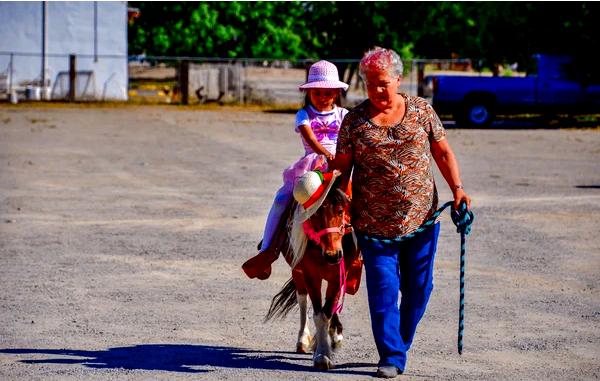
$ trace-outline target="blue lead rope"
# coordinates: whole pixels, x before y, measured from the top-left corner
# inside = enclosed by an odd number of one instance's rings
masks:
[[[471,210],[467,210],[466,203],[461,202],[458,210],[452,209],[451,218],[457,229],[457,233],[461,233],[460,268],[460,275],[459,279],[460,287],[459,312],[459,318],[457,347],[459,355],[462,355],[463,344],[464,322],[465,278],[466,236],[470,234],[471,230],[471,226],[474,220],[474,215]],[[432,216],[413,232],[406,235],[389,239],[385,238],[377,238],[372,236],[364,235],[364,239],[386,243],[398,243],[409,239],[426,230],[434,224],[441,213],[449,206],[453,205],[452,201],[446,203],[432,214]]]

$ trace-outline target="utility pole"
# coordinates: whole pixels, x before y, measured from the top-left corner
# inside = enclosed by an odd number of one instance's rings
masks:
[[[40,75],[41,80],[40,87],[44,88],[46,85],[46,79],[47,57],[47,1],[43,1],[42,4],[42,58],[41,77]]]
[[[73,102],[76,98],[76,55],[72,53],[69,57],[69,101]]]

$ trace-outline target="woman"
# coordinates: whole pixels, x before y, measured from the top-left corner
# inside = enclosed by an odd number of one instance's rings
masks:
[[[429,229],[406,241],[389,243],[366,238],[393,238],[406,235],[414,231],[436,211],[438,200],[432,169],[433,159],[453,192],[455,209],[463,200],[470,208],[470,199],[463,188],[455,155],[446,139],[443,125],[431,106],[424,99],[398,93],[403,69],[400,57],[392,50],[376,48],[365,54],[360,63],[360,73],[367,86],[368,99],[348,113],[339,132],[335,164],[343,173],[342,186],[346,185],[352,172],[353,199],[352,204],[352,224],[355,229],[365,265],[369,305],[373,332],[380,359],[376,377],[394,378],[405,370],[407,352],[412,342],[417,325],[424,313],[433,285],[433,265],[439,231],[439,222]],[[403,296],[398,308],[399,290]]]

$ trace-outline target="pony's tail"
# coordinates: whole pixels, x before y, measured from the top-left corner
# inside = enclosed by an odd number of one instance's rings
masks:
[[[296,290],[297,292],[296,286],[291,277],[285,284],[281,290],[273,298],[269,310],[265,318],[265,322],[275,317],[280,318],[284,318],[292,309],[297,303]]]

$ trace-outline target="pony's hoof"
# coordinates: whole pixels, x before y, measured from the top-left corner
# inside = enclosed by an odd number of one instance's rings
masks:
[[[320,354],[320,355],[315,356],[314,361],[314,367],[320,370],[324,370],[326,371],[334,368],[333,362],[332,362],[330,358],[325,355]]]
[[[340,349],[342,347],[343,341],[343,336],[341,335],[336,335],[336,336],[332,338],[332,349],[336,350],[336,351]]]
[[[344,340],[344,335],[343,335],[340,333],[335,333],[331,335],[331,347],[336,350],[340,349],[342,347],[342,343]]]
[[[296,353],[305,354],[310,353],[309,345],[299,342],[298,341],[296,349]]]

